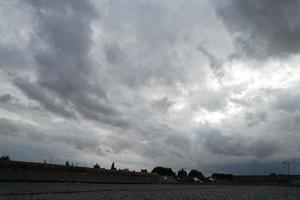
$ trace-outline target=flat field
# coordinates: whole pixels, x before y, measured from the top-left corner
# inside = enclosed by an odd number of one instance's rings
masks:
[[[134,185],[118,184],[110,184],[58,183],[26,183],[0,182],[0,200],[65,200],[88,200],[135,199],[150,199],[156,200],[160,199],[177,200],[182,199],[187,200],[191,199],[208,200],[300,200],[300,188],[295,187],[249,186],[218,186],[196,185],[148,185],[138,184]]]

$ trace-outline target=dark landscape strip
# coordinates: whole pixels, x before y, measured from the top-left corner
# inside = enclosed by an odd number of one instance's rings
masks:
[[[143,184],[147,185],[156,184],[161,184],[158,182],[117,182],[99,181],[79,181],[73,180],[75,181],[56,180],[31,180],[13,179],[8,180],[6,179],[0,179],[0,183],[3,182],[8,182],[25,183],[71,183],[69,184],[74,183],[93,184],[111,184],[115,185],[120,184],[129,184],[127,185],[134,184]]]
[[[114,191],[110,189],[105,189],[107,190],[87,190],[79,191],[81,190],[73,191],[62,191],[46,192],[28,192],[18,193],[14,193],[0,194],[0,197],[7,196],[28,196],[41,195],[58,194],[64,194],[81,193],[98,192],[105,192]]]
[[[96,190],[82,190],[64,191],[45,192],[30,192],[12,193],[0,194],[0,197],[11,196],[27,196],[42,195],[61,194],[70,194],[81,193],[100,192],[114,192],[112,191],[119,192],[135,192],[160,191],[186,191],[195,190],[195,188],[186,188],[182,189],[178,188],[177,189],[173,189],[167,188],[169,189],[142,189],[138,190],[124,189],[102,189]],[[214,187],[210,189],[214,189],[223,188],[227,186],[217,186],[219,187]],[[199,185],[193,185],[196,186],[201,186]]]

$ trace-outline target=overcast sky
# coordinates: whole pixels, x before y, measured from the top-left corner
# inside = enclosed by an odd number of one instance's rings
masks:
[[[99,161],[100,167],[109,167],[112,161],[116,163],[117,168],[150,169],[157,165],[171,167],[176,170],[183,168],[188,170],[195,168],[205,173],[226,172],[245,174],[284,173],[283,160],[300,160],[300,0],[290,0],[142,0],[63,0],[59,1],[39,0],[0,0],[0,154],[9,154],[13,159],[31,161],[61,163],[67,161],[89,166]],[[300,172],[300,163],[292,167],[292,173]]]

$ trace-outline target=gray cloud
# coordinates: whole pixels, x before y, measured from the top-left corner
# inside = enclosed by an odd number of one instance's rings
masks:
[[[225,91],[210,89],[205,88],[201,89],[194,91],[191,92],[190,95],[193,100],[191,102],[192,108],[201,108],[205,109],[209,111],[216,111],[221,110],[225,108],[227,104],[228,93]]]
[[[223,21],[225,25],[233,35],[235,40],[237,49],[236,50],[237,54],[242,54],[244,53],[248,56],[259,59],[263,59],[273,57],[278,58],[298,54],[300,50],[300,41],[298,36],[300,33],[300,23],[299,18],[300,2],[297,0],[289,0],[285,1],[277,0],[262,0],[264,1],[256,0],[252,1],[242,0],[229,0],[221,4],[217,10],[217,14]]]
[[[235,137],[223,135],[217,128],[212,127],[209,125],[205,125],[199,127],[196,133],[200,141],[207,149],[213,153],[224,155],[237,156],[247,156],[262,157],[266,157],[270,156],[274,154],[280,150],[278,146],[274,141],[251,139],[250,137],[240,136],[236,135]]]
[[[288,89],[278,90],[274,90],[273,89],[272,94],[275,98],[274,107],[275,105],[275,107],[288,112],[294,112],[297,110],[299,110],[300,92],[298,88],[286,88]]]
[[[262,122],[266,122],[268,117],[268,114],[267,113],[263,111],[260,111],[255,113],[253,112],[249,112],[245,113],[244,117],[246,122],[250,127],[253,126],[257,125]]]
[[[18,134],[20,131],[20,129],[12,124],[9,120],[1,118],[0,121],[0,131],[1,129],[0,133],[1,135],[14,136],[18,135]]]
[[[97,15],[94,8],[89,2],[77,1],[68,1],[51,3],[47,1],[31,1],[32,6],[37,20],[36,37],[32,38],[42,46],[44,45],[46,49],[38,49],[34,56],[37,64],[37,81],[32,81],[22,78],[15,79],[15,85],[25,93],[30,98],[40,103],[45,109],[68,118],[76,118],[76,112],[86,118],[118,126],[122,126],[128,123],[118,116],[121,114],[113,107],[107,98],[106,93],[100,86],[94,84],[93,69],[92,64],[88,58],[91,45],[91,37],[92,31],[90,28],[90,23]]]
[[[152,101],[152,104],[153,108],[154,108],[164,113],[168,111],[169,107],[173,105],[174,103],[174,102],[169,100],[168,97],[163,97],[163,98],[155,100]]]
[[[223,62],[222,60],[217,58],[212,54],[204,48],[201,46],[199,46],[196,48],[208,58],[210,67],[211,69],[217,77],[222,78],[224,76],[225,70],[223,68]]]
[[[91,137],[91,135],[88,137],[82,137],[81,135],[67,134],[64,133],[63,135],[52,136],[54,137],[52,138],[54,141],[58,141],[66,143],[67,145],[71,145],[75,147],[75,148],[79,150],[83,150],[85,148],[90,148],[98,151],[99,142],[96,141],[95,138]]]
[[[55,133],[51,133],[44,127],[40,127],[30,124],[18,121],[8,120],[10,119],[0,118],[0,135],[9,138],[16,138],[19,140],[31,140],[34,146],[38,144],[38,143],[42,143],[51,145],[53,143],[60,143],[67,148],[74,148],[82,151],[86,149],[91,149],[99,152],[99,146],[100,142],[97,139],[95,134],[91,131],[87,130],[79,129],[75,127],[68,127],[63,130],[57,129]],[[59,152],[54,152],[58,149],[52,149],[51,153],[55,154]],[[89,137],[82,137],[82,133],[84,135],[88,133]]]
[[[0,102],[6,103],[7,102],[11,101],[13,98],[10,94],[4,94],[0,96]]]
[[[15,85],[23,91],[29,98],[38,102],[46,109],[52,112],[63,116],[69,118],[75,117],[71,110],[59,99],[54,96],[50,93],[51,91],[44,90],[41,86],[35,83],[18,78],[19,79],[15,79]]]
[[[23,71],[26,67],[26,71],[27,70],[31,69],[32,59],[31,49],[30,44],[30,35],[32,31],[31,11],[29,7],[17,0],[13,0],[8,2],[2,1],[0,2],[2,9],[1,15],[0,13],[0,18],[4,19],[5,18],[10,20],[5,20],[5,23],[1,23],[0,28],[1,35],[0,38],[0,69],[5,67],[10,69]],[[15,12],[17,8],[18,12]],[[13,22],[14,23],[8,23]]]

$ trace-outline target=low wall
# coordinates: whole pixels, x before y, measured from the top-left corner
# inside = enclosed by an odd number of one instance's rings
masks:
[[[300,175],[288,175],[290,176],[284,175],[255,175],[251,176],[234,176],[233,179],[233,183],[238,184],[245,184],[250,185],[248,184],[263,185],[268,185],[272,184],[277,185],[277,184],[281,185],[282,184],[286,184],[290,183],[292,184],[297,183],[300,179]]]

